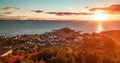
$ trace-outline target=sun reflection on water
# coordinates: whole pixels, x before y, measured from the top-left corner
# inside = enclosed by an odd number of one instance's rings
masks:
[[[103,31],[103,27],[101,22],[99,22],[97,26],[96,32],[99,33]]]

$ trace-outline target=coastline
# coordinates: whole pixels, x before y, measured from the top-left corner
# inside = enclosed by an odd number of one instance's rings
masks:
[[[54,30],[51,32],[47,32],[43,34],[36,34],[30,35],[24,34],[26,35],[19,35],[10,37],[4,36],[0,36],[0,43],[1,47],[0,51],[9,50],[10,48],[10,53],[8,54],[3,54],[6,55],[2,57],[2,54],[0,57],[2,60],[2,61],[11,62],[15,62],[19,60],[19,62],[21,61],[25,61],[26,59],[26,53],[27,55],[27,59],[32,60],[30,61],[38,59],[41,60],[42,56],[44,61],[49,61],[44,59],[50,59],[47,57],[43,57],[44,53],[49,54],[49,53],[53,55],[54,53],[55,55],[56,51],[58,52],[60,51],[65,54],[71,54],[76,53],[77,56],[75,57],[79,57],[77,53],[78,51],[81,55],[88,54],[92,55],[91,54],[93,53],[93,55],[96,54],[95,57],[94,58],[98,57],[96,55],[99,55],[99,58],[105,58],[106,56],[109,57],[108,54],[109,54],[112,56],[109,58],[113,57],[112,54],[116,54],[114,52],[119,51],[120,45],[119,47],[120,35],[120,30],[106,31],[98,33],[91,33],[93,34],[85,33],[81,33],[81,31],[76,31],[66,27],[67,28],[63,28],[55,30]],[[90,60],[96,60],[92,58]],[[99,59],[96,59],[97,60],[95,61],[99,61]],[[45,52],[45,51],[49,51],[50,52]],[[88,59],[85,55],[86,59]],[[55,61],[57,60],[53,60],[51,61]],[[49,57],[52,58],[52,56]],[[72,57],[74,56],[69,56]],[[111,52],[112,50],[113,52]],[[117,53],[116,55],[118,55]]]

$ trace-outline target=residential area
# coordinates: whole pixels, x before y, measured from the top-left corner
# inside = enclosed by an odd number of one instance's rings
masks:
[[[100,61],[103,61],[103,63],[106,63],[106,61],[111,62],[117,62],[120,60],[119,58],[120,54],[119,56],[120,49],[119,51],[120,46],[119,48],[120,42],[119,44],[120,38],[120,31],[118,30],[109,31],[105,31],[100,33],[91,33],[93,34],[87,33],[83,33],[73,30],[69,28],[65,27],[57,30],[53,30],[52,32],[46,32],[43,34],[36,34],[26,35],[28,34],[23,35],[19,35],[11,37],[5,36],[0,36],[0,61],[4,63],[4,62],[11,63],[21,63],[23,60],[23,63],[26,61],[28,63],[30,60],[30,62],[34,63],[35,62],[40,62],[42,61],[44,63],[57,63],[58,61],[63,61],[63,63],[65,62],[65,63],[69,61],[75,61],[73,63],[81,62],[86,61],[92,62],[96,63]],[[57,55],[60,55],[61,58],[65,55],[66,57],[66,54],[72,54],[71,58],[75,58],[73,59],[69,59],[65,61],[64,61],[58,57]],[[90,55],[90,59],[91,58],[93,54],[94,55],[95,54],[96,55],[92,58],[100,58],[98,59],[93,59],[89,60],[87,56],[86,58],[86,55]],[[114,54],[119,57],[117,59],[118,60],[113,60],[113,58],[115,59],[113,54]],[[77,57],[81,57],[82,58],[80,60],[76,60],[76,61],[74,60],[79,58]],[[83,57],[87,60],[84,60],[82,59]],[[84,56],[81,56],[79,56],[79,54]],[[57,59],[59,59],[58,60],[54,60]],[[62,53],[63,55],[61,55]],[[54,55],[54,59],[53,57]],[[111,59],[112,57],[112,61]],[[85,53],[85,56],[84,55]],[[102,60],[101,59],[102,57]],[[29,58],[29,61],[28,60]],[[54,62],[55,61],[57,62]]]

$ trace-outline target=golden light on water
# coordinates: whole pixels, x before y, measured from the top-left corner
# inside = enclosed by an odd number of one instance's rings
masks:
[[[99,33],[103,31],[103,28],[102,23],[98,23],[97,29],[96,32]]]
[[[109,18],[109,14],[108,14],[103,13],[106,11],[103,10],[97,10],[94,12],[93,19],[94,20],[99,22],[97,27],[96,32],[99,33],[103,31],[103,29],[102,22],[100,21],[105,21],[109,20],[108,16]]]

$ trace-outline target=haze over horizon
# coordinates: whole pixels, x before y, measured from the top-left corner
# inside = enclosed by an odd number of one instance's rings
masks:
[[[66,0],[23,0],[25,1],[17,0],[0,0],[0,20],[93,20],[93,18],[94,12],[89,9],[98,8],[103,8],[107,9],[107,12],[109,15],[109,17],[105,20],[115,20],[119,21],[120,13],[120,9],[119,4],[120,6],[120,1],[118,0],[83,0],[85,1],[81,0],[68,0],[70,1]],[[113,7],[112,9],[111,7],[112,5],[118,5],[118,7],[114,9],[113,10],[114,6]],[[105,9],[104,11],[106,11]],[[108,12],[109,11],[109,14]]]

